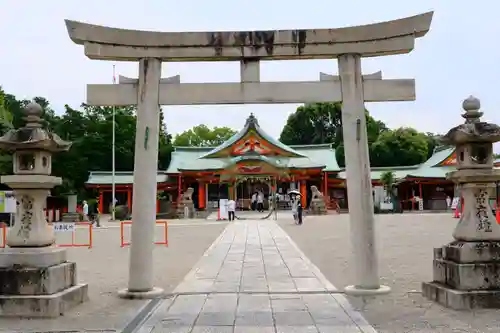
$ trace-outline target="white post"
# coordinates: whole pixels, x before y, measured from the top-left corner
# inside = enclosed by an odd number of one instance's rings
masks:
[[[389,287],[381,286],[379,282],[377,255],[375,241],[375,235],[372,192],[366,123],[364,101],[363,82],[361,68],[361,59],[360,55],[347,54],[339,57],[338,61],[342,92],[342,120],[347,176],[351,242],[355,272],[354,284],[345,288],[346,293],[353,295],[365,295],[385,293],[390,291]]]
[[[158,152],[159,120],[159,86],[161,71],[161,60],[153,58],[140,59],[139,67],[138,102],[135,149],[134,164],[134,171],[133,200],[130,255],[128,290],[120,291],[120,296],[128,298],[153,298],[162,294],[163,290],[153,287],[153,247],[156,217],[156,202],[157,188],[156,183]]]
[[[111,217],[114,222],[115,220],[115,211],[116,205],[115,201],[116,195],[115,174],[115,146],[116,142],[115,135],[115,106],[113,106],[112,109],[112,215]],[[113,84],[117,83],[116,82],[115,69],[115,65],[113,65]]]

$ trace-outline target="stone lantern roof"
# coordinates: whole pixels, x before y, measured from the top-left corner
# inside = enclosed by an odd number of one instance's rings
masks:
[[[492,143],[500,141],[500,126],[480,121],[480,117],[484,114],[480,110],[480,100],[470,95],[462,104],[465,113],[461,116],[466,119],[464,124],[459,125],[451,129],[442,139],[443,143],[448,144],[455,145],[469,143],[485,143],[487,142]]]
[[[4,136],[0,137],[0,149],[8,151],[29,150],[43,150],[51,152],[55,152],[66,151],[70,149],[72,143],[61,139],[57,134],[49,132],[43,129],[41,116],[43,113],[42,107],[38,104],[33,102],[27,105],[24,110],[25,118],[26,122],[25,126],[17,129],[9,130]]]

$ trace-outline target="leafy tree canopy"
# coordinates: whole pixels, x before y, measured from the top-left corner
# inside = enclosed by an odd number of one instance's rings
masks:
[[[369,112],[365,111],[371,166],[393,166],[418,164],[429,158],[438,144],[439,137],[431,133],[422,133],[410,128],[403,128],[395,130],[388,129],[386,125],[370,116]],[[281,133],[280,141],[288,145],[299,144],[312,144],[331,143],[336,150],[336,157],[340,166],[345,166],[344,146],[343,141],[341,109],[341,103],[316,103],[300,106],[288,119]]]
[[[386,131],[380,135],[376,142],[371,145],[371,149],[372,159],[377,162],[380,166],[403,165],[415,165],[424,162],[428,157],[428,151],[429,149],[426,134],[418,132],[418,131],[412,128],[398,128],[398,129]]]
[[[183,133],[176,135],[174,139],[174,146],[183,146],[204,147],[217,146],[223,143],[237,132],[228,127],[215,127],[211,129],[205,125],[201,124],[183,132]]]
[[[132,171],[134,166],[134,158],[136,123],[136,107],[96,107],[83,104],[79,110],[70,107],[66,105],[63,113],[59,115],[55,113],[47,100],[41,97],[35,97],[34,100],[41,105],[44,111],[43,117],[45,129],[55,132],[63,139],[73,142],[71,149],[67,152],[54,154],[52,165],[53,174],[63,178],[63,185],[54,189],[53,194],[62,194],[70,192],[75,192],[85,197],[87,193],[84,184],[88,180],[89,171],[112,171],[112,146],[113,110],[115,114],[115,160],[116,171]],[[19,100],[14,96],[6,93],[0,89],[0,134],[3,135],[11,125],[16,128],[24,126],[23,107],[31,101],[25,100]],[[160,111],[159,160],[158,165],[159,169],[166,169],[170,162],[170,155],[172,150],[171,137],[167,132],[163,119],[163,110]],[[12,172],[12,162],[9,154],[0,152],[0,174],[8,174]]]

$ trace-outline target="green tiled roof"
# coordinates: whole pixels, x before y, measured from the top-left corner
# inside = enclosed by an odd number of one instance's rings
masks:
[[[106,171],[91,171],[89,177],[89,178],[86,184],[91,185],[112,185],[112,172]],[[120,171],[115,173],[115,184],[119,185],[126,184],[133,184],[133,171]],[[168,176],[163,172],[158,172],[157,177],[157,183],[167,182]]]
[[[446,178],[446,173],[456,170],[455,166],[438,166],[455,152],[455,147],[450,147],[435,152],[426,162],[422,163],[418,169],[408,173],[407,177],[412,178]]]
[[[321,168],[325,171],[335,172],[340,170],[336,161],[335,155],[335,151],[330,144],[324,144],[320,145],[300,145],[287,147],[292,149],[298,153],[301,157],[285,157],[281,156],[269,157],[265,157],[266,161],[285,168]],[[166,172],[169,174],[177,173],[181,170],[212,170],[223,169],[232,164],[238,162],[233,158],[204,158],[207,152],[214,149],[211,147],[175,147],[175,151],[172,154],[171,162]],[[254,156],[247,156],[243,158],[257,158]],[[263,155],[258,158],[263,158]]]
[[[439,166],[439,164],[446,160],[454,152],[455,148],[444,148],[435,152],[428,160],[421,164],[413,166],[393,167],[375,167],[371,168],[371,180],[379,180],[383,173],[392,170],[396,179],[413,178],[446,178],[446,173],[456,170],[456,168],[452,166]],[[338,174],[338,178],[346,179],[346,171],[344,170]]]
[[[409,173],[406,177],[413,178],[446,178],[446,174],[449,172],[454,171],[457,169],[453,166],[444,166],[440,167],[435,167],[425,168],[419,169],[414,172]]]
[[[219,146],[212,149],[202,156],[204,158],[211,158],[215,154],[229,147],[230,147],[241,139],[251,130],[253,130],[265,140],[272,145],[280,149],[288,152],[295,156],[299,157],[303,155],[288,146],[275,139],[266,133],[259,125],[257,120],[252,113],[247,119],[244,128],[230,138]]]
[[[397,179],[402,179],[406,177],[409,172],[412,172],[418,169],[419,165],[414,166],[391,167],[372,167],[371,170],[371,179],[374,180],[378,180],[380,179],[382,174],[388,171],[392,171],[394,174],[394,178]],[[346,179],[346,171],[344,170],[338,174],[338,178],[345,179]]]

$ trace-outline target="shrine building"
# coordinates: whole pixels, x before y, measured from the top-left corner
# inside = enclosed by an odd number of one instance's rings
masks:
[[[175,202],[188,187],[194,188],[193,200],[197,209],[216,209],[220,198],[235,198],[240,209],[249,209],[252,194],[257,191],[263,192],[266,199],[263,206],[268,207],[267,199],[274,188],[284,198],[288,190],[297,190],[302,193],[303,203],[307,208],[311,197],[311,186],[315,185],[325,196],[328,207],[333,201],[342,208],[347,208],[346,171],[338,165],[335,155],[335,151],[331,144],[305,145],[286,145],[268,135],[259,125],[255,117],[252,113],[240,131],[218,147],[176,147],[171,157],[171,162],[167,170],[159,170],[157,176],[158,198],[166,198]],[[397,197],[404,210],[418,209],[415,202],[422,201],[420,209],[429,210],[446,210],[446,196],[454,197],[455,187],[453,183],[446,179],[446,173],[455,170],[456,158],[454,148],[444,147],[436,150],[431,158],[421,164],[415,166],[371,168],[371,176],[374,189],[381,187],[380,178],[384,172],[393,171],[397,184]],[[87,187],[96,189],[99,193],[101,212],[108,213],[111,200],[111,172],[90,172]],[[115,183],[117,204],[132,207],[133,171],[128,172],[115,172]]]

